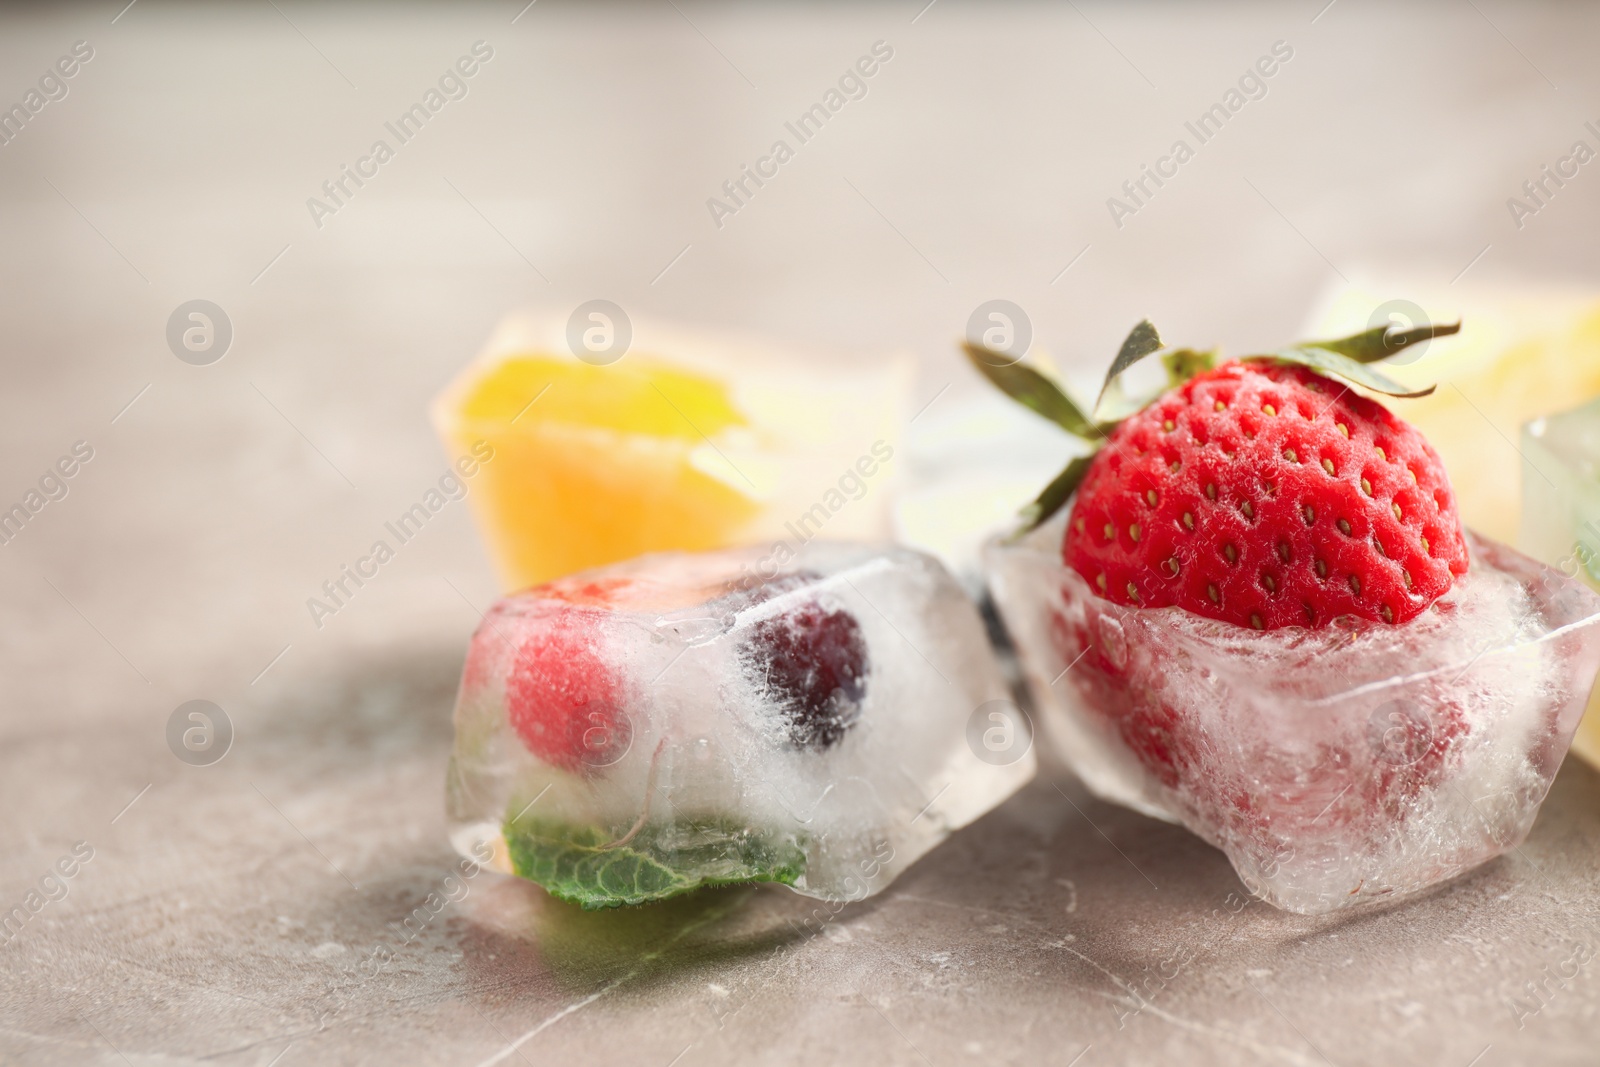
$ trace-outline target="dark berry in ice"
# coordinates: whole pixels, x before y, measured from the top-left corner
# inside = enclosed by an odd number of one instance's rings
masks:
[[[822,750],[837,744],[861,715],[870,665],[860,624],[846,609],[829,606],[805,592],[810,576],[794,575],[767,583],[752,594],[758,603],[784,594],[794,605],[754,624],[740,649],[740,659],[770,701],[778,707],[791,743],[803,749]]]

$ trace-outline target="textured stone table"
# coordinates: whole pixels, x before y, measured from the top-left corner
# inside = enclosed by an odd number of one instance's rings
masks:
[[[1087,375],[1146,314],[1171,337],[1258,347],[1294,335],[1316,293],[1369,267],[1408,267],[1438,282],[1526,277],[1594,285],[1600,180],[1585,168],[1519,230],[1504,203],[1600,119],[1596,9],[1512,4],[982,7],[953,1],[816,8],[509,3],[434,9],[290,4],[178,6],[142,1],[0,12],[0,105],[18,101],[81,40],[94,52],[0,151],[0,509],[19,502],[81,440],[94,454],[0,551],[0,910],[23,904],[59,862],[74,872],[0,948],[0,1062],[144,1064],[860,1063],[1583,1064],[1600,1057],[1600,776],[1570,760],[1525,847],[1412,906],[1313,921],[1250,904],[1221,856],[1182,831],[1092,801],[1066,776],[1049,775],[917,865],[886,894],[808,925],[815,903],[780,890],[736,889],[626,913],[584,915],[488,874],[434,912],[453,865],[441,814],[449,703],[467,635],[496,590],[462,504],[452,504],[319,629],[304,604],[444,470],[422,410],[506,310],[610,298],[633,311],[920,358],[917,403],[952,404],[981,386],[958,369],[951,342],[980,301],[1003,296],[1028,309],[1039,342]],[[1294,57],[1118,229],[1106,205],[1280,39]],[[880,40],[894,56],[719,227],[707,205]],[[175,759],[165,733],[174,708],[196,698],[225,708],[235,734],[226,758],[204,767]],[[194,298],[221,305],[234,331],[226,356],[204,367],[175,359],[165,334],[172,310]],[[494,52],[404,144],[385,130],[480,41]],[[328,215],[306,206],[346,165],[378,168]],[[393,158],[360,163],[387,136]]]

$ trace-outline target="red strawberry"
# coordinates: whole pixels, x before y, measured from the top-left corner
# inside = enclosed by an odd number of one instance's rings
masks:
[[[1173,672],[1198,669],[1191,663],[1180,663],[1164,639],[1163,624],[1146,624],[1104,599],[1071,594],[1069,604],[1050,619],[1050,637],[1061,663],[1073,665],[1059,684],[1076,689],[1081,709],[1105,722],[1109,732],[1182,809],[1199,814],[1202,824],[1226,828],[1229,836],[1254,839],[1266,854],[1286,842],[1347,833],[1351,826],[1403,820],[1416,798],[1438,783],[1469,734],[1465,708],[1453,701],[1430,713],[1404,697],[1385,702],[1343,743],[1318,744],[1313,753],[1268,729],[1253,739],[1225,727],[1214,734],[1211,721],[1185,700],[1175,700],[1170,680]]]
[[[1468,569],[1467,546],[1443,464],[1419,432],[1342,381],[1396,396],[1416,396],[1373,367],[1409,344],[1456,332],[1456,326],[1421,325],[1405,330],[1382,327],[1335,341],[1315,342],[1212,368],[1210,355],[1180,348],[1162,356],[1174,387],[1117,425],[1097,423],[1044,374],[995,353],[968,345],[974,366],[1009,395],[1082,439],[1108,438],[1093,457],[1074,461],[1024,513],[1035,526],[1075,494],[1061,554],[1099,598],[1070,595],[1051,631],[1063,664],[1079,664],[1069,683],[1155,781],[1215,835],[1252,837],[1271,855],[1284,843],[1373,818],[1402,819],[1417,795],[1437,781],[1468,731],[1462,708],[1452,707],[1433,718],[1398,701],[1375,711],[1363,737],[1307,745],[1306,739],[1238,734],[1174,701],[1168,679],[1177,666],[1157,627],[1128,616],[1127,608],[1178,607],[1199,616],[1263,630],[1294,626],[1321,628],[1348,617],[1397,626],[1416,619]],[[1134,329],[1114,363],[1101,398],[1120,393],[1120,376],[1163,346],[1147,321]]]
[[[1080,485],[1063,544],[1063,558],[1108,600],[1141,607],[1178,606],[1199,615],[1264,630],[1294,625],[1322,627],[1343,614],[1400,625],[1421,613],[1467,570],[1467,550],[1452,491],[1440,459],[1417,430],[1347,387],[1301,366],[1230,362],[1192,378],[1117,426]]]
[[[601,612],[548,604],[538,633],[522,642],[506,682],[506,704],[509,723],[531,752],[548,763],[569,770],[610,765],[625,754],[631,741],[631,724],[624,711],[622,687],[601,656],[599,645]]]

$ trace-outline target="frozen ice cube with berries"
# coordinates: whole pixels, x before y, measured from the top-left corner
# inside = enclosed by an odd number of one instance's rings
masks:
[[[1368,394],[1413,395],[1381,370],[1386,357],[1457,327],[1387,328],[1225,363],[1211,353],[1164,348],[1152,327],[1142,322],[1114,362],[1103,397],[1120,398],[1122,373],[1147,356],[1161,352],[1169,388],[1116,422],[1082,410],[1044,374],[980,349],[969,351],[975,365],[1002,388],[1095,444],[1032,504],[1020,533],[991,543],[985,555],[991,586],[1054,747],[1099,796],[1184,825],[1226,852],[1248,888],[1275,905],[1307,914],[1420,892],[1521,844],[1560,765],[1600,667],[1600,598],[1553,570],[1463,530],[1444,466],[1422,435]]]
[[[473,637],[458,697],[449,796],[455,844],[467,854],[487,841],[499,866],[586,908],[643,903],[707,885],[766,881],[831,901],[872,895],[951,832],[992,809],[1030,778],[1035,764],[1027,723],[1011,704],[976,608],[940,563],[913,550],[814,541],[794,550],[739,549],[699,554],[660,554],[546,583],[497,602]]]

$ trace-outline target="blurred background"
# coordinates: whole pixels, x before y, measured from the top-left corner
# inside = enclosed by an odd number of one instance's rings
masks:
[[[1141,317],[1172,341],[1241,353],[1279,345],[1334,319],[1359,330],[1385,300],[1410,299],[1436,318],[1475,315],[1564,337],[1528,357],[1560,408],[1578,404],[1600,358],[1570,338],[1600,277],[1600,170],[1574,144],[1600,149],[1600,8],[1577,4],[1304,2],[1245,4],[707,3],[183,4],[139,1],[0,9],[0,14],[0,432],[0,510],[25,503],[32,516],[0,549],[0,904],[9,907],[80,840],[95,857],[0,953],[0,1059],[43,1063],[491,1062],[582,1055],[591,1063],[745,1062],[751,1045],[773,1057],[929,1062],[1119,1062],[1170,1054],[1201,1062],[1372,1062],[1380,1047],[1443,1063],[1580,1062],[1600,996],[1576,984],[1524,1024],[1506,1004],[1574,939],[1596,934],[1594,773],[1570,763],[1528,849],[1542,888],[1494,911],[1518,880],[1503,866],[1405,918],[1366,920],[1357,960],[1312,921],[1248,911],[1254,934],[1194,935],[1212,969],[1132,1024],[1109,1007],[1118,975],[1165,957],[1155,927],[1203,926],[1237,884],[1221,857],[1176,831],[1082,802],[1145,870],[1204,871],[1153,894],[1050,790],[1028,792],[912,874],[905,903],[880,902],[793,957],[769,950],[787,903],[764,896],[728,926],[689,906],[590,929],[591,917],[550,917],[523,887],[485,889],[366,982],[350,975],[451,865],[440,804],[450,701],[466,638],[500,588],[464,506],[449,506],[337,615],[314,626],[305,604],[445,470],[426,408],[514,310],[557,316],[602,298],[637,318],[761,336],[874,362],[909,353],[918,433],[901,486],[938,480],[916,456],[959,467],[972,425],[992,425],[987,461],[1026,488],[1066,453],[1023,414],[994,425],[956,347],[979,305],[1002,298],[1026,312],[1035,348],[1087,390]],[[1499,458],[1454,471],[1458,483],[1494,482],[1479,519],[1515,499],[1521,410],[1490,410],[1509,388],[1488,377],[1471,430]],[[233,750],[203,769],[174,759],[165,730],[176,707],[201,698],[227,710]],[[168,320],[196,299],[215,305],[230,339],[207,361],[181,359]],[[789,129],[867,56],[878,61],[807,138]],[[782,139],[793,151],[762,184],[727,191]],[[77,469],[39,509],[24,501],[64,456]],[[1182,140],[1194,150],[1160,184],[1143,176]],[[1201,139],[1188,127],[1220,101],[1230,118]],[[1463,927],[1466,947],[1406,938]],[[1526,190],[1568,158],[1577,174]],[[1248,970],[1275,1008],[1233,980]],[[419,102],[427,123],[390,129]]]

